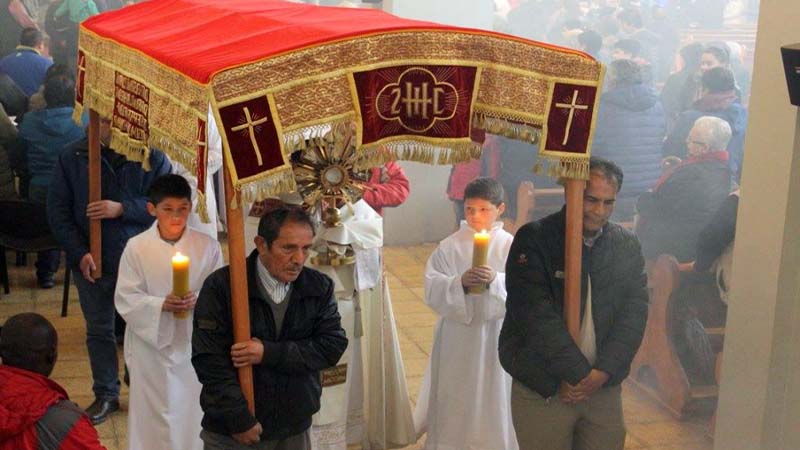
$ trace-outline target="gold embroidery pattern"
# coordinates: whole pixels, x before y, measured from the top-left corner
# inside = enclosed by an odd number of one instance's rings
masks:
[[[508,72],[487,68],[482,72],[481,83],[478,90],[478,104],[501,106],[505,109],[537,116],[545,115],[547,108],[547,98],[549,90],[547,79],[538,78],[527,78]]]
[[[294,127],[316,119],[341,115],[354,112],[349,90],[347,77],[343,75],[292,87],[275,93],[277,110],[285,130],[290,130]]]
[[[249,94],[248,80],[258,80],[259,85],[279,87],[288,83],[308,83],[298,79],[297,74],[302,72],[308,80],[317,77],[329,77],[333,73],[344,72],[392,61],[402,64],[407,61],[428,61],[432,60],[461,61],[471,61],[480,66],[494,66],[500,69],[496,61],[502,61],[509,71],[519,72],[519,76],[562,77],[591,81],[599,80],[600,65],[592,60],[567,51],[537,46],[524,42],[505,39],[490,35],[420,30],[414,31],[380,34],[308,48],[224,71],[216,75],[212,82],[214,93],[218,101],[223,102]],[[293,67],[290,72],[285,67]]]

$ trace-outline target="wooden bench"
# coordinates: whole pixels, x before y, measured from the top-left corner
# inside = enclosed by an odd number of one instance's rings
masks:
[[[691,270],[690,266],[681,267],[672,255],[661,255],[655,260],[647,263],[650,298],[649,317],[642,344],[633,362],[631,369],[631,382],[669,410],[677,419],[683,419],[692,414],[703,411],[711,411],[715,406],[718,389],[717,384],[699,384],[691,382],[672,337],[679,325],[676,308],[676,301],[673,295],[681,283],[681,268],[685,271]],[[705,331],[710,340],[716,341],[715,350],[720,350],[724,332],[724,326],[708,326]]]

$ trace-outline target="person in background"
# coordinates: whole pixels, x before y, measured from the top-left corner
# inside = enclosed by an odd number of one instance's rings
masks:
[[[678,116],[672,130],[664,141],[662,150],[663,156],[676,156],[680,158],[686,158],[688,151],[688,143],[687,138],[697,119],[702,116],[713,116],[718,117],[726,121],[730,127],[732,135],[725,150],[728,152],[730,169],[736,182],[740,179],[748,111],[741,105],[732,70],[722,67],[716,67],[703,73],[701,81],[703,88],[703,94],[701,98],[694,102],[691,109],[685,111]]]
[[[367,189],[363,195],[364,201],[372,207],[378,214],[382,215],[384,207],[395,207],[400,205],[408,198],[410,191],[409,181],[400,165],[397,162],[391,161],[380,167],[370,169],[367,184]]]
[[[80,304],[86,323],[86,341],[92,373],[95,400],[86,410],[94,425],[107,420],[110,414],[119,409],[119,383],[115,320],[114,295],[120,258],[128,239],[147,229],[154,220],[146,208],[147,192],[154,179],[171,172],[171,164],[160,150],[151,149],[149,157],[150,171],[145,171],[139,162],[129,161],[123,156],[112,151],[108,146],[110,138],[110,121],[100,120],[101,159],[101,184],[102,200],[89,203],[88,197],[88,139],[85,138],[70,145],[61,153],[52,175],[47,201],[48,222],[56,239],[65,251],[68,265],[78,290]],[[98,279],[93,276],[96,267],[89,245],[89,224],[91,219],[100,219],[102,229],[102,273]]]
[[[0,357],[2,361],[0,368],[0,450],[52,450],[61,449],[106,450],[99,440],[98,434],[84,412],[77,405],[70,401],[67,392],[57,383],[50,378],[58,357],[58,335],[52,324],[44,317],[35,313],[21,313],[8,318],[0,332]]]
[[[596,127],[592,146],[593,155],[614,161],[626,173],[626,184],[618,193],[613,219],[619,221],[629,221],[633,219],[635,201],[641,194],[653,186],[661,174],[661,146],[665,133],[665,115],[657,93],[651,85],[644,83],[641,67],[632,61],[623,59],[611,62],[609,73],[609,89],[600,98]]]
[[[0,30],[3,30],[0,34],[0,56],[10,54],[18,44],[18,37],[24,28],[33,28],[37,30],[38,26],[32,15],[32,13],[21,0],[0,0]]]
[[[41,55],[45,47],[43,33],[35,28],[25,28],[20,35],[19,44],[14,51],[0,59],[0,73],[5,73],[11,78],[25,95],[29,97],[37,91],[44,81],[47,69],[53,64],[51,59]]]
[[[84,129],[76,125],[72,119],[75,83],[71,76],[61,75],[48,78],[44,87],[45,109],[30,112],[26,115],[19,132],[20,147],[27,161],[29,178],[28,197],[32,202],[45,205],[52,174],[59,156],[67,145],[84,137]],[[54,275],[60,265],[61,249],[38,252],[36,265],[38,285],[46,290],[54,286]]]
[[[637,203],[638,218],[636,232],[641,242],[644,256],[651,261],[661,254],[672,254],[680,263],[694,261],[698,235],[731,191],[731,173],[726,149],[731,138],[731,127],[725,120],[711,116],[703,116],[696,120],[687,138],[688,158],[671,172],[661,177],[652,190],[641,195]]]

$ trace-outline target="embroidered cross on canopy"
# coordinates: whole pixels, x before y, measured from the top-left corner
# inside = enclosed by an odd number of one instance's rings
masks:
[[[204,168],[205,150],[198,140],[210,107],[222,137],[225,163],[229,166],[234,186],[246,203],[296,188],[288,155],[336,123],[355,123],[360,166],[371,167],[389,158],[452,164],[479,156],[484,131],[532,142],[542,133],[541,157],[553,159],[551,166],[559,175],[583,175],[577,168],[587,165],[598,90],[603,76],[603,66],[586,54],[496,33],[399,18],[374,9],[336,8],[269,0],[152,0],[92,17],[81,24],[79,41],[80,77],[76,99],[76,118],[88,107],[112,121],[112,148],[134,159],[146,161],[150,147],[158,148],[193,171]],[[569,115],[559,105],[572,104]]]

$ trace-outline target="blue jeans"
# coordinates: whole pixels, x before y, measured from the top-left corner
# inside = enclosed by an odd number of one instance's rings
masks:
[[[118,367],[117,348],[115,338],[115,316],[114,295],[116,283],[116,275],[104,275],[93,283],[89,283],[78,270],[73,270],[73,279],[78,290],[80,304],[86,324],[86,340],[93,380],[93,391],[97,399],[115,399],[119,397],[120,385],[118,373]]]

